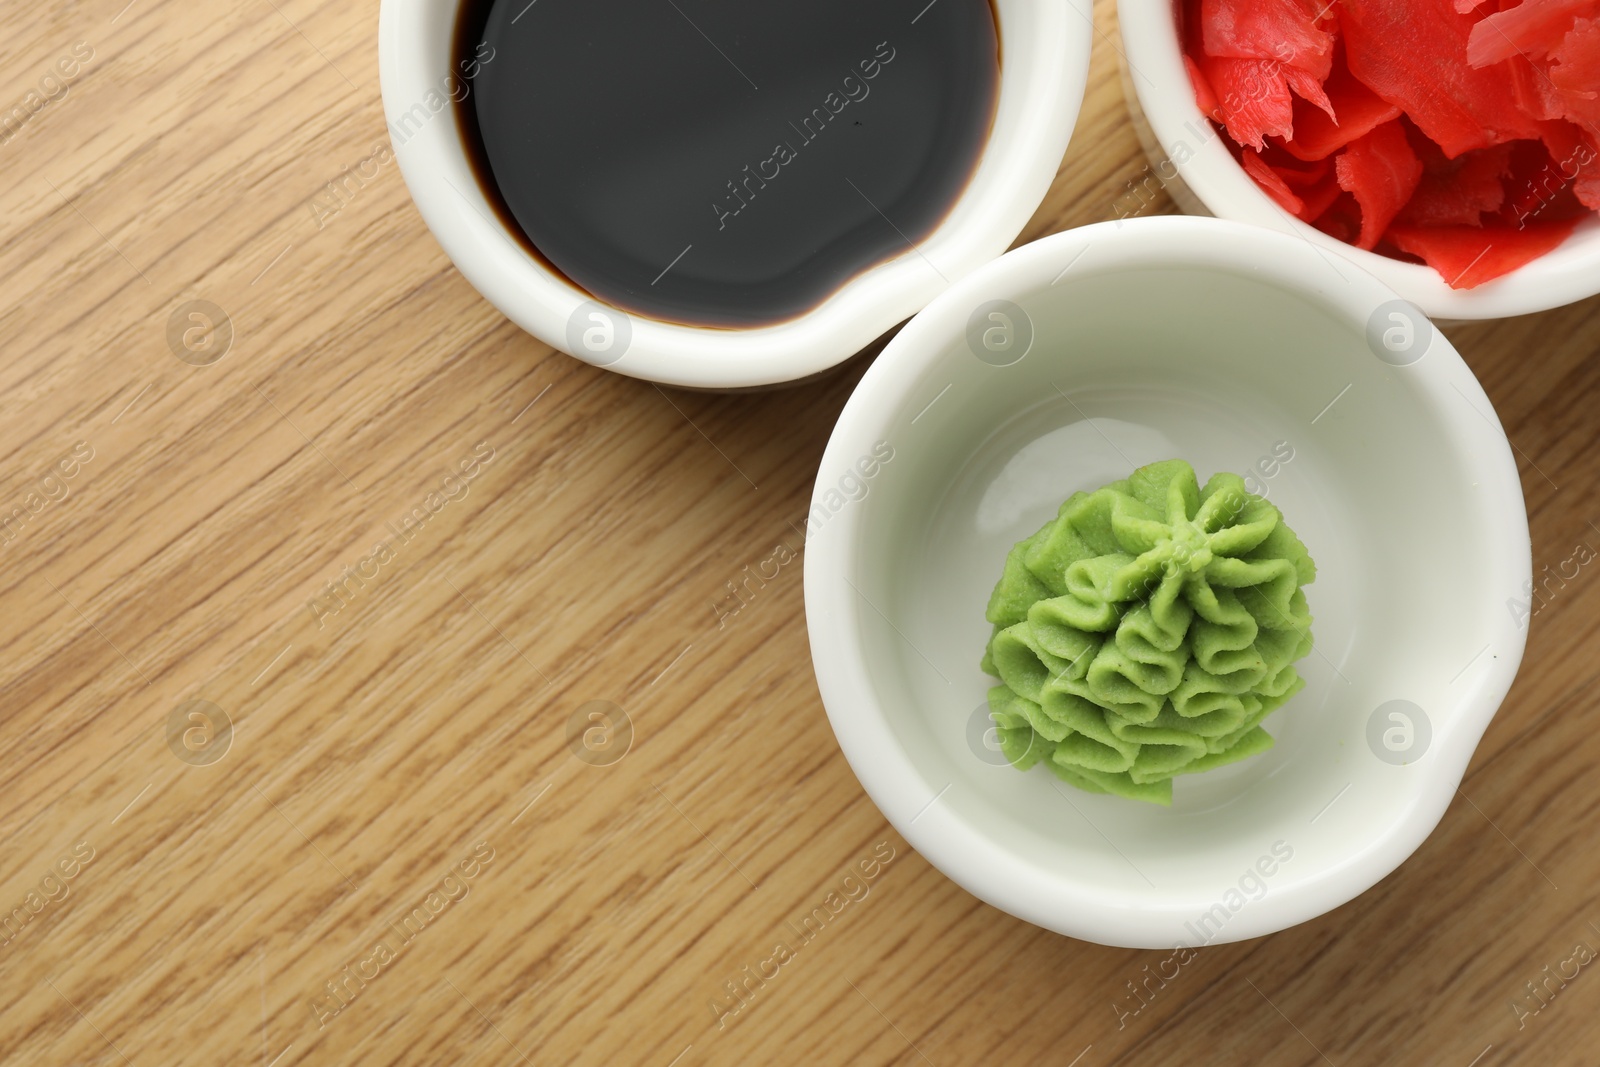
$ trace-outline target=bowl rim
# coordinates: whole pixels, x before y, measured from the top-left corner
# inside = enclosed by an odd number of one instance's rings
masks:
[[[1289,233],[1356,264],[1377,277],[1432,318],[1468,320],[1510,317],[1559,307],[1600,293],[1600,218],[1585,218],[1563,245],[1500,278],[1469,290],[1453,290],[1433,268],[1389,258],[1342,242],[1291,215],[1271,199],[1237,163],[1216,134],[1195,147],[1196,131],[1215,129],[1199,108],[1183,64],[1175,11],[1178,0],[1117,0],[1125,99],[1137,125],[1147,128],[1155,142],[1140,138],[1152,167],[1175,171],[1179,183],[1213,215]]]
[[[867,508],[854,504],[832,515],[827,526],[807,539],[804,572],[806,618],[818,687],[832,728],[849,764],[873,801],[912,847],[974,895],[1033,924],[1088,941],[1127,947],[1173,948],[1177,923],[1207,910],[1205,891],[1162,890],[1162,900],[1130,903],[1048,872],[993,842],[945,805],[929,804],[942,786],[925,778],[897,740],[878,703],[861,636],[866,610],[853,590],[862,580],[858,548]],[[1337,269],[1298,239],[1256,227],[1209,218],[1166,216],[1089,226],[1056,234],[1012,251],[954,285],[908,324],[869,368],[840,415],[819,470],[842,470],[870,441],[892,439],[895,420],[927,399],[911,395],[924,374],[963,333],[968,312],[982,301],[1044,290],[1058,271],[1094,250],[1076,270],[1094,273],[1171,266],[1223,269],[1269,282],[1333,310],[1362,329],[1370,310],[1394,298],[1394,292],[1368,273]],[[1472,754],[1512,683],[1525,648],[1526,630],[1514,627],[1464,685],[1447,722],[1437,726],[1427,757],[1407,769],[1424,776],[1390,823],[1311,875],[1286,882],[1236,915],[1212,944],[1257,937],[1312,919],[1354,898],[1394,870],[1420,846],[1447,810]],[[1428,403],[1447,439],[1475,453],[1486,548],[1483,589],[1498,592],[1531,578],[1531,554],[1520,477],[1507,439],[1481,386],[1449,341],[1437,332],[1427,358],[1405,369],[1416,372],[1419,403]],[[810,505],[815,512],[829,487],[820,475]]]
[[[611,361],[584,360],[625,375],[689,388],[736,389],[803,380],[840,364],[907,319],[958,277],[1003,253],[1041,204],[1057,174],[1087,88],[1092,25],[1083,9],[1091,0],[995,0],[1003,56],[1029,56],[1027,63],[1002,63],[994,127],[968,183],[933,233],[917,245],[856,275],[819,306],[795,319],[745,330],[676,325],[611,309],[626,319],[632,335],[624,354]],[[520,249],[506,234],[468,171],[453,106],[448,117],[426,122],[408,139],[392,146],[413,200],[434,237],[471,286],[518,326],[559,351],[568,351],[568,322],[593,298]],[[443,17],[452,23],[459,0],[383,0],[380,11],[379,64],[385,120],[392,127],[450,75],[449,45],[438,42],[436,29]],[[1030,32],[1007,34],[1007,11],[1025,12]]]

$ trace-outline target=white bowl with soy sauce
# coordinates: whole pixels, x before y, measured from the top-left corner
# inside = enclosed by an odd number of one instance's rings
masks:
[[[846,0],[775,6],[724,0],[610,0],[583,5],[520,0],[383,0],[380,23],[380,74],[391,143],[412,196],[432,233],[467,280],[507,317],[541,340],[586,362],[634,377],[690,388],[743,390],[817,376],[868,347],[966,274],[1003,253],[1037,209],[1056,175],[1084,94],[1093,28],[1089,0],[895,0],[865,5]]]

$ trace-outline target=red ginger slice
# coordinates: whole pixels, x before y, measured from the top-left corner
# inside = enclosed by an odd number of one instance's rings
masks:
[[[1294,158],[1275,143],[1270,143],[1259,158],[1293,194],[1300,204],[1298,211],[1287,204],[1283,204],[1303,221],[1312,222],[1322,215],[1343,192],[1337,181],[1333,158],[1307,162]]]
[[[1321,161],[1321,165],[1312,169],[1294,169],[1270,162],[1262,155],[1249,150],[1242,152],[1241,163],[1244,169],[1279,206],[1303,221],[1312,222],[1324,212],[1342,192],[1334,177],[1331,161]]]
[[[1300,190],[1318,186],[1331,176],[1334,160],[1328,159],[1307,162],[1298,160],[1284,152],[1277,145],[1269,145],[1262,158],[1292,189]]]
[[[1520,55],[1525,58],[1542,57],[1554,50],[1572,27],[1575,18],[1581,14],[1596,14],[1600,7],[1596,0],[1524,0],[1519,5],[1490,14],[1471,27],[1467,55],[1471,67],[1480,68]]]
[[[1570,184],[1579,202],[1590,210],[1600,211],[1600,147],[1593,136],[1573,124],[1561,120],[1542,124],[1542,138],[1550,157],[1538,189],[1545,194],[1553,183]],[[1523,217],[1531,213],[1525,204],[1520,206]]]
[[[1588,157],[1591,165],[1586,167],[1573,184],[1573,188],[1579,202],[1592,211],[1600,212],[1600,166],[1593,165],[1597,157],[1591,146],[1591,153]]]
[[[1559,109],[1553,107],[1550,95],[1554,90],[1542,65],[1536,68],[1530,60],[1520,55],[1514,55],[1499,67],[1506,71],[1511,81],[1511,90],[1514,103],[1521,111],[1537,120],[1558,119],[1562,117]]]
[[[1206,53],[1214,57],[1274,60],[1304,72],[1320,83],[1328,77],[1334,45],[1334,35],[1327,7],[1317,0],[1201,0],[1199,7],[1203,46]]]
[[[1556,248],[1569,236],[1578,221],[1574,219],[1534,223],[1522,228],[1506,224],[1480,227],[1462,226],[1410,226],[1398,224],[1391,227],[1385,237],[1403,251],[1417,256],[1440,273],[1453,289],[1470,289],[1511,272]]]
[[[1600,19],[1578,19],[1550,55],[1552,62],[1548,70],[1548,83],[1544,88],[1550,108],[1593,134],[1600,135]]]
[[[1484,215],[1498,212],[1506,202],[1505,178],[1511,171],[1512,142],[1466,153],[1452,161],[1445,158],[1437,148],[1420,136],[1412,141],[1423,161],[1424,173],[1412,197],[1396,218],[1400,222],[1419,225],[1482,225]]]
[[[1353,195],[1360,207],[1361,224],[1356,246],[1367,250],[1372,250],[1416,189],[1423,172],[1422,164],[1408,142],[1404,128],[1398,120],[1378,127],[1365,136],[1351,143],[1335,160],[1338,185]]]
[[[1293,114],[1293,138],[1283,144],[1287,151],[1301,160],[1322,160],[1380,125],[1399,117],[1402,111],[1375,94],[1349,72],[1341,52],[1335,59],[1331,73],[1323,87],[1330,104],[1331,116],[1308,105],[1296,105]]]
[[[1533,119],[1516,107],[1509,73],[1499,66],[1480,70],[1469,67],[1466,57],[1473,16],[1458,14],[1450,0],[1344,0],[1339,12],[1349,70],[1384,100],[1401,108],[1450,157],[1510,140],[1538,136]]]
[[[1573,170],[1557,165],[1555,152],[1565,156],[1578,142],[1571,138],[1579,132],[1571,124],[1563,122],[1540,123],[1549,132],[1547,141],[1519,141],[1511,144],[1510,168],[1504,183],[1507,194],[1506,202],[1497,217],[1485,219],[1486,225],[1498,222],[1522,228],[1534,221],[1550,221],[1574,217],[1583,211],[1571,189]]]
[[[1305,207],[1304,203],[1285,181],[1283,177],[1261,159],[1260,154],[1246,150],[1241,157],[1243,168],[1270,197],[1288,212],[1301,217]]]
[[[1189,55],[1185,54],[1183,59],[1196,99],[1197,106],[1206,117],[1221,121],[1218,99],[1208,80],[1197,64]]]
[[[1314,220],[1313,225],[1323,232],[1347,244],[1355,245],[1360,232],[1360,221],[1361,211],[1354,197],[1341,189],[1333,203]]]
[[[1203,74],[1216,95],[1221,119],[1234,142],[1260,150],[1264,147],[1266,135],[1289,137],[1292,133],[1292,98],[1281,65],[1274,61],[1203,56],[1197,61]]]
[[[1303,203],[1303,210],[1300,216],[1301,220],[1311,223],[1322,217],[1341,196],[1347,195],[1338,184],[1333,168],[1330,168],[1327,177],[1317,185],[1303,191],[1299,194]]]
[[[1286,66],[1282,69],[1287,83],[1295,93],[1322,111],[1328,119],[1335,120],[1336,116],[1331,102],[1324,89],[1322,82],[1310,74],[1295,67]]]

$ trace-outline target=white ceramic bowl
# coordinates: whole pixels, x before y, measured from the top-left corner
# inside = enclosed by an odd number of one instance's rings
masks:
[[[1289,214],[1267,196],[1231,156],[1217,130],[1201,114],[1184,67],[1174,11],[1176,0],[1118,0],[1124,91],[1151,166],[1145,177],[1156,186],[1165,186],[1182,209],[1262,226],[1293,234],[1372,273],[1431,317],[1462,320],[1509,317],[1553,308],[1600,293],[1600,218],[1587,218],[1562,246],[1504,277],[1468,290],[1453,290],[1433,268],[1384,257],[1338,241]]]
[[[1003,59],[996,115],[989,141],[966,188],[939,228],[918,247],[861,273],[812,312],[778,325],[738,330],[692,328],[614,312],[625,323],[595,338],[632,334],[619,358],[614,347],[574,355],[624,374],[693,388],[746,388],[802,379],[840,363],[913,314],[954,280],[1005,251],[1037,208],[1057,172],[1084,94],[1091,40],[1090,0],[995,0]],[[428,227],[469,282],[511,320],[549,345],[572,353],[568,324],[591,297],[528,255],[503,232],[470,170],[452,108],[446,107],[399,135],[400,123],[420,103],[438,99],[453,75],[450,44],[458,0],[383,0],[380,21],[380,73],[385,110],[405,181]]]
[[[944,292],[889,342],[846,405],[821,462],[806,540],[805,607],[819,689],[842,749],[871,798],[918,852],[975,895],[1029,922],[1086,940],[1133,947],[1193,946],[1255,937],[1312,918],[1353,898],[1398,866],[1436,826],[1519,664],[1526,635],[1508,604],[1531,578],[1528,528],[1516,465],[1489,401],[1451,344],[1378,280],[1287,235],[1207,218],[1160,217],[1074,229],[1016,249]],[[1308,589],[1317,649],[1299,664],[1307,688],[1265,722],[1277,746],[1240,764],[1175,780],[1172,808],[1075,791],[1039,767],[1019,773],[991,749],[980,658],[990,631],[983,612],[1009,546],[1036,530],[1074,490],[1093,490],[1143,464],[1176,456],[1192,462],[1202,481],[1219,469],[1252,476],[1311,550],[1319,575]]]

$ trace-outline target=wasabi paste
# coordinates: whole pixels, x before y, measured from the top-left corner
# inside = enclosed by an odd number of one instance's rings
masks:
[[[1002,681],[987,696],[1002,752],[1020,770],[1041,763],[1063,781],[1083,790],[1170,805],[1173,776],[1204,771],[1266,751],[1274,742],[1260,723],[1305,685],[1293,664],[1312,650],[1311,617],[1302,587],[1315,579],[1314,561],[1273,504],[1247,491],[1240,476],[1218,472],[1200,489],[1193,468],[1181,459],[1151,464],[1092,493],[1076,492],[1043,528],[1011,549],[985,615],[994,628],[981,666]]]

